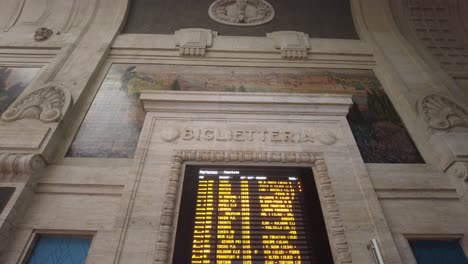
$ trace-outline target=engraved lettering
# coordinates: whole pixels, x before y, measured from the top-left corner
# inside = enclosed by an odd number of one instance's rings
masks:
[[[210,129],[204,131],[204,137],[205,139],[210,141],[214,139],[215,131],[213,130],[208,130]]]
[[[302,142],[314,142],[314,140],[313,136],[312,136],[307,132],[303,132],[302,137],[301,143]]]
[[[184,131],[182,139],[185,140],[192,140],[194,137],[194,133],[192,129],[184,129]]]
[[[247,135],[247,140],[252,142],[253,140],[254,142],[254,135],[256,131],[254,130],[247,130],[245,131]]]
[[[327,145],[332,145],[338,140],[334,133],[330,132],[326,136],[322,135],[317,135],[312,131],[304,130],[300,132],[273,130],[275,131],[263,130],[225,129],[227,130],[219,129],[198,129],[186,128],[182,130],[174,130],[177,132],[166,130],[170,132],[163,131],[161,136],[164,141],[171,142],[181,138],[185,141],[197,140],[198,141],[220,141],[225,142],[229,141],[244,142],[252,142],[256,141],[267,142],[303,143],[309,142],[312,143],[317,143]]]
[[[292,132],[287,131],[285,132],[284,133],[284,142],[295,142],[294,137],[295,133],[294,135]]]
[[[280,136],[280,132],[278,131],[272,131],[271,134],[271,141],[274,142],[281,142],[282,140],[282,138]]]
[[[263,136],[262,141],[265,142],[267,137],[268,131],[260,131],[258,132],[263,133]]]
[[[245,141],[244,135],[244,131],[240,130],[235,130],[234,133],[234,141]]]
[[[217,129],[216,131],[216,135],[215,137],[217,141],[226,141],[228,140],[226,136],[225,135],[223,136],[220,130],[221,129]]]

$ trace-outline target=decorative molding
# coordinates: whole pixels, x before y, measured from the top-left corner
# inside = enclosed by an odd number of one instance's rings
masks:
[[[211,4],[208,11],[210,18],[219,23],[234,26],[258,26],[270,22],[275,17],[275,11],[272,5],[264,0],[217,0]]]
[[[62,183],[44,182],[40,182],[36,185],[35,192],[38,193],[59,194],[68,195],[84,195],[107,196],[114,196],[121,197],[124,189],[124,185],[106,184],[72,184]]]
[[[456,162],[449,168],[448,173],[454,176],[458,179],[464,181],[468,183],[468,162]]]
[[[179,54],[189,56],[205,56],[206,52],[206,48],[211,46],[213,42],[213,37],[218,35],[218,33],[214,31],[208,29],[194,28],[188,28],[175,31],[176,47],[179,47]]]
[[[443,188],[437,189],[421,188],[413,189],[409,188],[405,189],[401,188],[381,188],[379,189],[375,189],[377,196],[379,200],[416,200],[431,199],[429,200],[437,199],[454,200],[458,200],[459,198],[455,188],[451,189],[441,189]]]
[[[35,154],[31,154],[9,153],[0,153],[0,174],[19,173],[31,173],[36,172],[44,168],[45,168],[46,164],[44,160],[41,155]]]
[[[11,126],[0,126],[0,147],[3,151],[12,150],[16,152],[24,152],[35,151],[41,148],[50,132],[51,128],[47,126],[39,126],[32,124],[31,125]]]
[[[8,21],[6,25],[3,26],[3,31],[6,32],[7,32],[15,25],[19,18],[23,10],[25,3],[26,0],[17,0],[16,3],[16,4],[11,16]]]
[[[426,121],[428,122],[430,128],[441,130],[446,130],[450,129],[454,127],[463,127],[468,128],[468,115],[467,111],[451,100],[439,95],[435,94],[431,94],[423,98],[421,102],[422,112],[424,113]]]
[[[70,29],[71,29],[76,18],[79,10],[79,4],[78,0],[73,0],[72,9],[71,7],[70,13],[63,27],[62,26],[62,30],[64,33],[68,33]]]
[[[183,163],[188,161],[205,162],[254,162],[310,164],[314,170],[314,175],[325,219],[333,254],[338,264],[352,263],[351,254],[346,237],[344,228],[333,188],[323,156],[319,153],[295,152],[265,152],[243,151],[223,151],[209,150],[205,151],[189,150],[180,150],[174,152],[171,167],[169,181],[164,199],[164,203],[160,223],[158,239],[156,245],[155,258],[154,263],[161,264],[169,263],[172,249],[177,219],[176,219],[177,198],[181,180],[182,174]]]
[[[18,100],[7,109],[0,118],[4,121],[11,122],[21,119],[28,118],[37,119],[45,123],[58,122],[63,116],[71,105],[71,96],[68,91],[59,85],[50,84],[30,93]]]
[[[402,31],[409,40],[416,39],[429,53],[439,64],[441,68],[451,76],[465,78],[468,76],[468,46],[466,42],[468,35],[464,27],[464,14],[461,7],[466,0],[441,1],[423,0],[414,1],[408,0],[401,0],[399,1],[389,1],[394,7],[394,14],[400,24]]]
[[[275,48],[280,49],[282,58],[287,59],[306,59],[308,56],[308,51],[311,47],[308,34],[302,32],[290,31],[278,31],[276,32],[268,33],[267,36],[270,39],[275,42]]]

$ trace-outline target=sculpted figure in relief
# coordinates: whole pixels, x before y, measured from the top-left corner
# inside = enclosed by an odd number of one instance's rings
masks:
[[[252,26],[264,24],[272,20],[274,16],[274,9],[269,3],[264,0],[217,0],[209,7],[209,14],[212,19],[223,24],[243,26]]]

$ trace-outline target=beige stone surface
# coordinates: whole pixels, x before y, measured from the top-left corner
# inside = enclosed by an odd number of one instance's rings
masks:
[[[43,67],[38,75],[25,90],[21,97],[33,93],[45,85],[60,86],[69,94],[70,107],[60,108],[60,120],[48,124],[29,118],[11,122],[0,121],[0,186],[17,187],[16,191],[0,215],[0,240],[9,242],[0,244],[0,263],[10,264],[23,262],[36,234],[90,234],[94,237],[86,263],[157,263],[164,252],[170,257],[173,244],[161,243],[173,237],[178,205],[180,185],[173,200],[173,176],[182,177],[185,164],[200,163],[299,166],[312,166],[318,176],[316,162],[303,163],[274,157],[274,153],[282,153],[283,157],[297,153],[314,153],[324,158],[342,224],[352,263],[373,263],[367,248],[369,240],[375,238],[381,247],[385,263],[415,263],[407,240],[413,238],[438,239],[444,238],[461,239],[467,253],[466,235],[468,227],[468,156],[466,114],[450,114],[446,121],[460,120],[455,128],[431,129],[421,106],[422,100],[430,95],[445,96],[463,109],[468,110],[466,80],[446,71],[409,32],[408,25],[402,22],[402,1],[380,0],[351,0],[353,15],[360,40],[308,39],[310,46],[302,60],[287,60],[282,58],[277,41],[267,37],[214,36],[203,57],[180,57],[175,35],[138,35],[118,33],[129,7],[128,0],[58,0],[42,1],[2,0],[0,4],[0,66]],[[351,100],[347,96],[325,95],[148,92],[141,95],[147,115],[134,159],[71,159],[64,156],[111,63],[138,63],[192,65],[306,68],[373,69],[405,124],[427,164],[364,164],[345,117]],[[173,168],[176,154],[183,150],[198,151],[219,151],[218,155],[237,155],[237,160],[231,162],[210,153],[186,159],[180,168]],[[41,42],[34,41],[34,33],[40,25],[52,29],[54,33],[48,40]],[[310,133],[313,142],[301,142],[286,136],[290,133]],[[217,132],[233,133],[232,140],[224,140],[222,135],[210,137]],[[260,160],[260,153],[270,153],[271,160]],[[42,159],[49,166],[42,170]],[[167,210],[175,202],[175,211]],[[468,23],[466,16],[459,21]],[[455,109],[444,107],[442,112]]]

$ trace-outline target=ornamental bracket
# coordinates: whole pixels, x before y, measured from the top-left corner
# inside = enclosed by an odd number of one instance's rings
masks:
[[[208,29],[196,28],[189,28],[187,29],[182,29],[175,31],[176,45],[179,49],[179,54],[182,56],[205,56],[207,47],[211,47],[213,42],[213,37],[218,35],[218,33],[214,31]]]
[[[311,47],[308,34],[302,32],[290,31],[279,31],[275,32],[269,33],[268,32],[267,37],[273,41],[274,41],[276,49],[280,49],[282,58],[287,59],[307,59],[308,55],[308,51]]]

